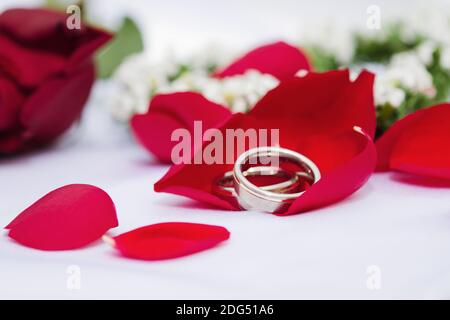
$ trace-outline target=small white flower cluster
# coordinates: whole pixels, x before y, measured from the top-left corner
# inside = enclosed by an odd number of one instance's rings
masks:
[[[209,73],[209,66],[218,64],[219,59],[192,59],[189,64],[176,63],[173,59],[151,66],[150,59],[144,54],[129,56],[112,76],[115,87],[111,97],[110,108],[113,115],[119,121],[128,121],[131,116],[137,113],[146,113],[149,103],[152,96],[159,93],[167,93],[189,91],[199,92],[212,101],[227,107],[234,112],[246,112],[266,93],[278,85],[278,80],[269,74],[263,74],[256,70],[249,70],[243,74],[220,79],[212,77]],[[179,71],[180,65],[186,65],[189,69],[172,79]]]
[[[387,103],[396,108],[400,106],[404,101],[406,97],[405,89],[412,93],[420,93],[432,98],[436,95],[436,90],[433,85],[433,80],[431,74],[426,70],[426,65],[421,57],[420,51],[424,50],[419,47],[418,50],[399,53],[393,56],[386,68],[377,74],[375,81],[374,96],[376,105],[383,105]],[[426,57],[426,60],[431,62],[430,58]]]
[[[355,55],[356,41],[355,33],[341,28],[332,27],[322,28],[316,28],[299,42],[308,47],[315,48],[335,58],[336,62],[342,67],[350,66],[353,75],[363,68],[368,69],[376,74],[374,93],[375,102],[377,106],[388,104],[394,107],[400,107],[406,98],[407,92],[414,94],[423,94],[432,99],[436,94],[436,89],[433,84],[433,78],[427,68],[432,65],[435,51],[440,50],[440,68],[450,71],[450,18],[446,10],[427,9],[418,11],[416,15],[409,15],[404,19],[400,19],[391,25],[399,28],[401,42],[412,44],[419,39],[427,39],[413,50],[399,53],[392,56],[387,64],[378,64],[370,63],[362,65],[356,65],[352,64]],[[384,23],[380,30],[361,29],[357,31],[361,37],[374,40],[382,43],[389,40],[392,35],[392,30],[388,27],[389,23]]]
[[[168,75],[173,74],[177,71],[177,65],[169,60],[159,64],[152,65],[148,56],[144,54],[136,54],[129,57],[121,64],[112,77],[113,90],[111,90],[109,105],[110,110],[115,119],[122,121],[128,121],[131,116],[137,113],[144,113],[148,110],[149,99],[158,88],[169,86]]]
[[[188,72],[177,79],[168,86],[157,91],[160,93],[165,93],[185,91],[192,91],[202,93],[208,99],[216,103],[229,107],[232,112],[245,112],[251,109],[257,101],[269,91],[278,85],[278,80],[269,74],[263,74],[256,70],[249,70],[243,74],[220,79],[209,76],[207,73],[196,73]]]

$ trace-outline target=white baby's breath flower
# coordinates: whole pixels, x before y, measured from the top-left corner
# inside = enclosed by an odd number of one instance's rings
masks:
[[[450,71],[450,45],[446,45],[442,50],[441,54],[440,63],[442,68],[447,70]]]
[[[433,41],[429,40],[424,42],[417,47],[416,52],[418,57],[422,63],[428,66],[433,62],[433,54],[437,47],[437,44]]]
[[[381,77],[377,77],[375,80],[374,92],[375,102],[376,105],[383,105],[387,103],[396,108],[397,108],[404,102],[405,98],[405,92],[401,89],[394,86],[388,81],[386,81],[386,78]]]
[[[403,52],[393,56],[387,71],[386,75],[390,81],[406,88],[416,93],[422,93],[432,97],[435,93],[432,76],[428,71],[415,52]]]
[[[209,100],[227,107],[234,112],[242,112],[247,111],[253,107],[256,102],[270,90],[277,86],[279,82],[276,78],[268,74],[263,74],[256,70],[249,70],[241,75],[232,76],[221,79],[212,77],[205,72],[200,70],[196,70],[184,74],[168,85],[162,88],[157,90],[157,93],[165,93],[185,91],[193,91],[198,92],[205,96]]]
[[[172,60],[168,59],[158,64],[152,65],[149,56],[144,52],[127,57],[114,73],[111,80],[116,84],[116,89],[111,97],[110,107],[112,114],[117,120],[125,122],[133,115],[137,113],[144,113],[148,110],[149,99],[155,90],[167,87],[169,83],[168,77],[177,71],[177,66]]]
[[[277,86],[279,82],[276,78],[268,74],[264,74],[254,70],[249,70],[242,75],[238,75],[231,77],[227,77],[221,80],[222,86],[222,92],[226,105],[230,107],[232,111],[237,112],[248,111],[269,91]],[[246,107],[244,108],[242,100],[246,102]]]
[[[389,64],[384,68],[377,68],[374,89],[374,96],[376,105],[383,105],[388,103],[394,107],[399,107],[404,101],[406,97],[405,89],[415,93],[421,93],[431,97],[435,95],[436,91],[433,85],[433,81],[432,77],[427,70],[422,60],[416,51],[410,51],[397,54],[393,56]]]

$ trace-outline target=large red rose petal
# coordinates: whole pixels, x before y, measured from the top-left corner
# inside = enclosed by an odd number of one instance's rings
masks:
[[[173,131],[180,128],[184,128],[193,133],[195,120],[202,121],[202,126],[203,130],[218,126],[222,122],[226,120],[231,114],[229,110],[222,106],[208,100],[198,93],[188,92],[180,92],[178,93],[157,95],[152,100],[147,114],[135,115],[131,120],[131,126],[136,139],[149,151],[157,157],[160,162],[171,163],[171,154],[172,148],[179,142],[170,140]]]
[[[49,193],[34,203],[14,219],[6,228],[10,230],[8,235],[21,244],[33,248],[43,250],[67,250],[79,248],[87,245],[100,238],[108,230],[118,225],[114,203],[105,191],[91,185],[75,184],[59,188]]]
[[[227,163],[226,159],[222,159],[222,164],[217,163],[210,165],[204,163],[200,164],[184,164],[173,165],[169,170],[154,186],[155,192],[162,192],[171,193],[183,196],[203,202],[228,210],[236,210],[238,208],[228,201],[223,199],[214,193],[214,188],[213,184],[215,180],[221,177],[226,172],[233,169],[233,164]],[[250,116],[238,113],[232,116],[220,129],[224,137],[226,130],[233,129],[243,129],[258,128],[258,123]],[[227,139],[224,139],[224,158],[229,151],[227,147]],[[233,154],[233,162],[239,154],[234,149]],[[196,152],[202,153],[202,149]],[[208,141],[204,146],[209,145]],[[190,163],[194,163],[193,158]]]
[[[95,71],[93,65],[90,63],[69,76],[56,77],[43,85],[26,101],[21,114],[21,123],[25,131],[23,134],[25,141],[31,141],[36,144],[45,144],[52,141],[61,134],[71,127],[74,121],[80,117],[86,101],[88,97],[95,78]]]
[[[285,80],[295,76],[296,73],[301,69],[309,71],[311,68],[306,56],[297,48],[290,45],[284,42],[277,42],[272,44],[261,46],[251,51],[227,67],[216,73],[215,76],[220,78],[238,75],[242,74],[251,69],[255,69],[263,73],[269,74],[280,80]]]
[[[320,144],[320,149],[311,145],[303,149],[305,154],[309,156],[320,168],[322,176],[320,180],[309,188],[304,194],[292,203],[287,212],[279,215],[286,215],[295,214],[332,204],[349,196],[362,187],[366,182],[375,169],[377,156],[375,147],[370,136],[362,131],[359,127],[355,127],[352,132],[345,132],[330,139],[324,140],[317,139],[313,142]]]
[[[209,249],[216,246],[229,238],[230,234],[228,230],[223,227],[203,224],[174,222],[168,223],[160,223],[139,228],[120,235],[113,238],[105,237],[105,241],[109,242],[124,256],[131,258],[145,260],[160,260],[176,258],[192,254]]]
[[[396,122],[376,143],[379,156],[377,169],[380,171],[393,170],[428,177],[450,179],[450,104],[446,103],[420,110]]]
[[[292,143],[288,142],[288,146],[295,146],[302,137],[322,132],[332,133],[350,129],[354,126],[359,126],[373,138],[376,126],[375,109],[373,99],[373,87],[374,75],[364,70],[354,82],[350,81],[348,69],[323,73],[310,73],[304,77],[291,79],[283,82],[260,100],[249,113],[255,117],[273,127],[283,128],[288,131],[293,139]],[[299,134],[293,134],[300,130]]]

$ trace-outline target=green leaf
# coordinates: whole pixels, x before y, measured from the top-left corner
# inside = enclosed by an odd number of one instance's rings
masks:
[[[44,3],[44,7],[65,12],[68,6],[71,5],[76,5],[84,9],[84,0],[71,0],[70,2],[61,0],[45,0]]]
[[[129,55],[143,51],[143,41],[142,36],[135,22],[130,17],[125,17],[119,30],[115,35],[114,39],[99,52],[96,57],[97,75],[102,78],[106,78],[112,75],[115,70],[122,62]]]

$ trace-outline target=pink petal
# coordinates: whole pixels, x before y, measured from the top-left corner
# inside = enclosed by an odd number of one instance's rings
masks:
[[[192,254],[209,249],[228,239],[230,235],[229,231],[223,227],[203,224],[173,222],[168,223],[160,223],[139,228],[120,235],[113,238],[113,242],[114,246],[122,255],[130,258],[146,260],[159,260],[176,258]]]
[[[223,106],[214,103],[206,99],[201,94],[190,92],[182,92],[178,93],[157,95],[152,100],[148,112],[143,115],[135,115],[131,120],[131,125],[136,138],[146,149],[157,157],[160,162],[171,163],[171,153],[172,149],[178,142],[171,141],[171,136],[173,131],[180,128],[184,128],[193,133],[194,127],[194,121],[198,120],[202,121],[203,130],[215,127],[224,121],[230,116],[231,112]]]
[[[398,121],[378,140],[376,144],[379,156],[377,169],[381,171],[394,170],[426,177],[450,179],[450,104],[446,103],[420,110]]]
[[[93,186],[78,184],[73,184],[59,188],[49,193],[34,203],[14,219],[6,228],[10,230],[8,235],[21,244],[33,248],[43,250],[68,250],[82,247],[98,239],[108,230],[118,225],[114,203],[105,191]]]
[[[272,44],[261,46],[251,51],[227,67],[215,74],[215,76],[220,78],[242,74],[251,69],[255,69],[263,73],[271,74],[272,75],[280,80],[288,79],[294,76],[299,70],[303,69],[309,71],[311,68],[307,58],[299,49],[284,42],[277,42]]]

